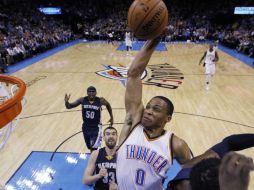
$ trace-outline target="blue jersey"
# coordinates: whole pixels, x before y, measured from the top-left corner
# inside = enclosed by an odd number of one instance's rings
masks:
[[[101,119],[101,104],[100,99],[99,97],[95,97],[93,103],[90,103],[87,96],[85,96],[82,105],[82,116],[84,124],[87,127],[92,127],[96,126],[97,127],[99,123],[100,125]]]
[[[170,181],[169,182],[167,186],[167,190],[171,190],[171,189],[174,185],[175,183],[183,180],[189,180],[190,178],[190,173],[192,168],[182,168],[172,180]]]
[[[99,153],[96,161],[95,172],[97,175],[102,167],[103,168],[107,169],[107,175],[103,178],[102,178],[97,181],[96,181],[94,189],[97,190],[109,190],[109,183],[113,183],[112,182],[116,183],[116,154],[112,157],[113,156],[108,156],[104,146],[104,148],[99,149]]]

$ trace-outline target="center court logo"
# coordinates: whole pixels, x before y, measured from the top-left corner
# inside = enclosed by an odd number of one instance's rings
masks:
[[[142,75],[141,78],[143,80],[143,84],[149,85],[153,85],[159,87],[171,89],[175,89],[179,87],[182,83],[184,78],[183,73],[178,69],[171,65],[167,63],[163,63],[165,64],[152,65],[148,65],[147,68]],[[126,85],[128,68],[121,66],[102,65],[106,68],[106,70],[99,71],[95,73],[97,74],[104,77],[116,80],[119,80],[124,86]]]

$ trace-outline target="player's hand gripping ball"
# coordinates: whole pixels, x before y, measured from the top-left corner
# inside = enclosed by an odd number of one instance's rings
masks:
[[[135,0],[130,7],[128,13],[128,26],[132,31],[137,38],[146,40],[151,39],[153,39],[159,36],[164,32],[166,27],[168,23],[168,11],[166,6],[162,0]]]

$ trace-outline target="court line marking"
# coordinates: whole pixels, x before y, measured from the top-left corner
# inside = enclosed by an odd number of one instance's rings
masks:
[[[86,72],[26,72],[28,73],[35,74],[33,73],[40,74],[93,74],[96,72],[92,71],[88,71]],[[236,77],[254,77],[254,74],[246,75],[230,74],[216,74],[216,76],[221,76]],[[202,73],[191,74],[185,73],[183,71],[184,77],[185,75],[188,76],[201,76],[205,75],[202,71]]]
[[[179,112],[175,111],[174,114],[179,114],[192,116],[204,118],[211,119],[224,122],[233,124],[242,126],[248,128],[254,129],[254,126],[252,126],[236,122],[214,117],[208,116],[197,114],[187,113],[183,112]],[[20,118],[21,120],[26,119],[37,117],[45,116],[50,115],[66,113],[71,112],[81,112],[81,110],[73,110],[69,111],[53,112],[49,113],[41,114],[36,115],[24,116]],[[113,108],[113,110],[125,110],[125,108]]]

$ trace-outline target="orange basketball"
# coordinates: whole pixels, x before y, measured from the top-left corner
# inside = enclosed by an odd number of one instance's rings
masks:
[[[128,26],[132,31],[137,38],[148,40],[146,39],[152,39],[157,37],[164,31],[166,26],[168,23],[168,11],[166,6],[162,0],[135,0],[130,7],[128,13]]]

